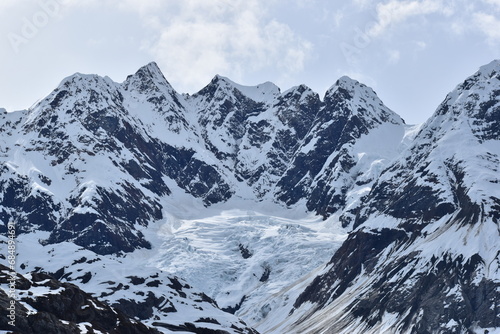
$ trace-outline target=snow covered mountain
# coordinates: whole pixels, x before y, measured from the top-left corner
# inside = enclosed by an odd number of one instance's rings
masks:
[[[33,273],[25,276],[16,275],[16,284],[19,290],[20,302],[16,305],[17,325],[17,330],[25,334],[36,333],[76,333],[97,331],[101,332],[151,334],[161,333],[129,318],[119,311],[111,307],[82,291],[75,285],[59,282],[51,276],[41,273]],[[4,291],[0,290],[1,317],[0,326],[4,329],[8,328],[11,320],[9,308],[12,308],[11,299]],[[0,283],[7,285],[11,276],[9,268],[0,264]]]
[[[304,333],[334,332],[339,333],[488,333],[500,331],[500,257],[499,229],[500,207],[499,169],[500,163],[500,61],[495,61],[483,67],[449,94],[433,115],[423,126],[411,145],[383,172],[365,199],[365,203],[356,213],[353,232],[332,258],[324,272],[315,278],[294,303],[294,331]]]
[[[101,254],[106,254],[152,247],[136,228],[161,219],[166,196],[174,201],[178,190],[199,199],[207,206],[234,198],[269,200],[292,206],[302,200],[310,211],[326,216],[339,210],[346,202],[347,193],[355,187],[356,182],[373,183],[373,175],[360,175],[360,170],[373,163],[382,165],[385,159],[392,156],[404,133],[404,124],[398,116],[384,106],[372,90],[357,82],[344,77],[328,91],[323,102],[307,87],[301,86],[280,94],[277,87],[269,83],[246,88],[217,75],[207,87],[191,97],[177,94],[165,79],[155,64],[150,63],[120,85],[100,76],[76,74],[66,79],[54,91],[31,110],[19,115],[4,114],[4,128],[10,132],[3,148],[5,152],[2,189],[8,196],[3,197],[3,221],[17,221],[20,232],[27,232],[36,228],[52,232],[46,243],[70,241]],[[356,139],[380,143],[363,152],[355,145]]]
[[[342,77],[321,97],[303,84],[283,92],[269,81],[254,87],[240,85],[219,75],[195,95],[181,95],[172,88],[155,63],[148,64],[120,83],[95,75],[76,74],[63,80],[59,87],[29,110],[1,114],[0,141],[0,232],[6,236],[7,222],[16,222],[19,272],[28,279],[40,272],[75,285],[127,316],[161,332],[230,333],[341,333],[389,333],[472,332],[480,329],[499,330],[499,239],[500,195],[498,191],[500,62],[493,61],[450,93],[431,119],[422,126],[410,126],[380,101],[373,89],[347,77]],[[85,321],[58,317],[65,325],[84,326]],[[27,310],[46,294],[22,300]]]

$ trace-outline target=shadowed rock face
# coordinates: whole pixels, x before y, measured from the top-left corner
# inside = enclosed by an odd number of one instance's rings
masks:
[[[307,134],[302,140],[304,144],[295,153],[288,169],[277,183],[278,189],[278,199],[290,205],[306,198],[308,210],[327,217],[345,207],[347,203],[347,194],[355,185],[359,176],[355,168],[359,158],[353,147],[361,137],[368,136],[381,125],[394,125],[402,128],[404,123],[398,116],[386,107],[382,103],[371,89],[344,76],[327,92],[322,103],[315,100],[307,100],[308,114],[314,115],[307,131],[300,131]],[[381,140],[380,146],[388,144]]]
[[[347,305],[339,305],[348,311],[349,316],[332,325],[331,330],[342,333],[357,319],[362,320],[366,332],[384,320],[384,315],[395,314],[399,316],[397,322],[392,326],[396,331],[412,333],[469,333],[475,325],[484,328],[496,328],[500,326],[497,301],[500,296],[499,290],[500,284],[489,279],[480,277],[485,268],[484,260],[477,254],[468,259],[461,256],[446,254],[440,257],[432,257],[429,262],[425,262],[417,251],[401,255],[414,241],[411,233],[406,233],[400,230],[385,229],[378,231],[359,231],[352,234],[331,260],[328,272],[316,278],[294,303],[296,309],[306,302],[314,303],[316,311],[324,308],[349,294],[356,294]],[[366,285],[353,290],[356,282],[368,278]],[[384,253],[390,246],[393,257],[383,260]]]

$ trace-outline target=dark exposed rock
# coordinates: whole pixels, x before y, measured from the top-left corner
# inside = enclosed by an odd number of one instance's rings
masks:
[[[42,295],[32,296],[28,291],[25,283],[16,285],[21,291],[15,305],[15,327],[9,326],[8,309],[12,299],[0,289],[0,316],[0,329],[8,330],[17,333],[35,334],[42,333],[79,333],[79,324],[84,323],[90,331],[98,330],[104,333],[138,333],[160,333],[155,329],[149,328],[141,323],[130,319],[122,313],[101,302],[72,284],[56,281],[51,276],[40,273],[32,273],[30,281],[18,274],[17,283],[25,281],[29,282],[30,287],[41,287],[48,288],[49,292]],[[0,265],[0,284],[8,284],[8,276],[4,274],[10,271],[7,267]],[[34,313],[26,309],[27,305],[38,312]],[[21,292],[26,290],[28,293]]]
[[[245,296],[243,296],[239,303],[234,306],[229,306],[225,308],[221,309],[224,311],[229,313],[234,314],[241,308],[241,306],[247,297]]]
[[[130,300],[122,299],[118,300],[117,303],[113,304],[113,307],[120,310],[130,317],[136,317],[140,319],[148,319],[152,317],[155,309],[165,313],[169,313],[178,312],[173,303],[163,297],[156,297],[150,290],[142,303],[134,300]]]
[[[145,278],[134,276],[130,276],[126,278],[129,278],[131,283],[134,285],[139,285],[144,283],[145,282]]]
[[[268,280],[271,273],[271,268],[269,266],[265,266],[264,269],[264,271],[262,275],[259,280],[261,282],[266,282]]]
[[[309,113],[314,116],[308,130],[301,132],[306,134],[303,140],[305,146],[314,141],[314,146],[305,152],[296,152],[286,172],[280,179],[277,184],[278,189],[277,198],[288,205],[292,205],[305,198],[307,202],[307,208],[311,211],[318,213],[326,218],[346,205],[346,195],[356,180],[351,171],[356,164],[355,158],[349,150],[350,145],[354,144],[361,136],[365,135],[383,123],[403,125],[403,121],[391,111],[382,105],[374,93],[365,86],[348,78],[344,78],[326,93],[323,103],[313,102]],[[354,95],[359,94],[358,90],[364,93],[363,98],[371,98],[374,105],[369,105],[367,100],[365,107],[373,110],[362,109],[353,106]],[[339,181],[343,184],[339,187],[334,184]]]
[[[239,249],[243,258],[246,259],[251,258],[253,254],[252,253],[250,250],[243,245],[241,244],[239,244]]]
[[[367,231],[361,230],[351,234],[334,256],[330,261],[331,269],[325,274],[318,276],[314,280],[298,298],[293,306],[296,308],[307,301],[313,302],[319,308],[324,307],[330,299],[334,299],[342,294],[352,283],[358,275],[362,272],[363,268],[369,273],[373,271],[375,265],[380,252],[384,251],[387,247],[393,243],[402,243],[408,240],[408,236],[404,231],[389,229],[384,229],[377,231]]]

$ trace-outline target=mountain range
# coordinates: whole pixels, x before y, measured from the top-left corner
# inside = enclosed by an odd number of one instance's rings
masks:
[[[500,180],[500,60],[484,66],[449,93],[428,121],[420,125],[408,125],[382,102],[371,88],[348,77],[339,78],[322,98],[303,84],[283,92],[271,82],[245,87],[219,75],[195,95],[177,93],[154,62],[143,67],[120,84],[101,76],[75,73],[29,110],[2,112],[0,122],[0,233],[6,237],[9,221],[16,225],[19,320],[17,330],[23,333],[74,333],[80,331],[117,333],[500,333]],[[1,267],[0,285],[7,291],[7,267]],[[2,315],[0,329],[10,330],[6,316]],[[8,303],[7,294],[0,291],[0,304]],[[68,304],[67,295],[80,297]]]

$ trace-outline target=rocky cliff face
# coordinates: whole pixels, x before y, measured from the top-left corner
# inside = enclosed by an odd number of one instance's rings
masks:
[[[356,81],[343,76],[327,91],[323,102],[315,115],[314,119],[293,159],[292,163],[278,183],[278,198],[289,205],[305,199],[308,209],[326,217],[346,207],[349,194],[354,194],[358,185],[366,186],[371,184],[378,175],[366,176],[367,167],[376,164],[383,166],[388,158],[395,154],[404,134],[404,124],[401,118],[384,106],[372,90]],[[377,144],[369,147],[370,142]]]
[[[183,116],[183,110],[178,98],[155,65],[151,64],[140,70],[120,85],[107,78],[77,74],[64,80],[58,88],[25,116],[13,130],[3,165],[3,192],[11,195],[3,198],[3,221],[17,221],[21,233],[37,228],[51,232],[48,243],[70,241],[102,254],[131,251],[138,248],[151,246],[134,226],[146,226],[151,222],[162,218],[161,197],[171,195],[171,190],[166,183],[166,179],[173,180],[178,187],[200,199],[207,205],[230,198],[231,190],[214,167],[195,157],[196,152],[188,143],[197,140]],[[184,134],[187,144],[167,140]]]

